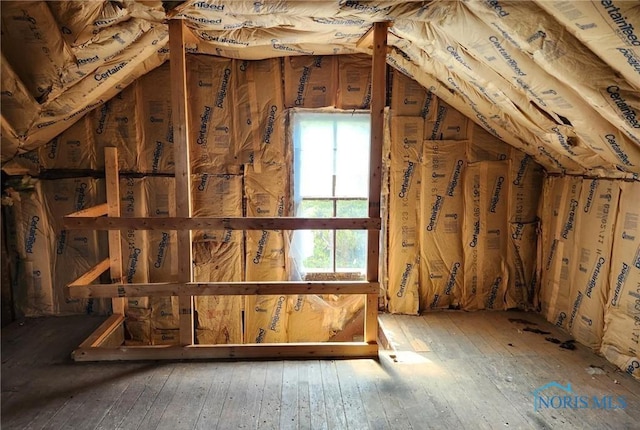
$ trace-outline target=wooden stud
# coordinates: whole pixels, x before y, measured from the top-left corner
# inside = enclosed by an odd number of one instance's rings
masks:
[[[105,147],[105,170],[106,188],[107,204],[108,208],[107,213],[108,217],[120,217],[120,201],[119,182],[118,159],[117,148],[113,147]],[[121,283],[123,276],[122,267],[121,244],[121,238],[120,231],[109,231],[108,237],[109,249],[110,273],[112,282]],[[112,301],[113,314],[125,315],[126,301],[115,297]]]
[[[359,358],[372,358],[377,357],[378,350],[377,345],[364,342],[326,342],[322,343],[257,344],[202,345],[180,346],[134,346],[111,349],[103,348],[79,348],[73,352],[74,361],[112,361],[135,360],[171,360],[194,359],[253,359],[269,357],[280,359],[307,359],[330,358],[336,359]]]
[[[370,293],[366,295],[365,302],[365,341],[373,343],[377,343],[377,325],[378,307],[378,303],[379,289],[374,293]],[[374,334],[371,332],[374,331]]]
[[[64,217],[63,222],[64,228],[75,230],[93,229],[98,230],[178,230],[300,230],[378,230],[382,227],[380,217],[366,218],[305,218],[283,217],[270,218],[250,217],[245,218],[241,217],[224,218],[220,217],[198,217],[194,218],[184,217],[145,218],[141,217],[130,218],[76,217]]]
[[[98,284],[82,285],[71,285],[67,287],[69,297],[77,299],[84,298],[133,297],[150,296],[189,296],[232,295],[270,295],[327,294],[378,294],[379,284],[375,282],[360,281],[308,282],[267,281],[265,282],[229,282],[185,283]]]
[[[386,101],[386,62],[387,22],[376,22],[373,28],[372,84],[371,97],[371,130],[369,194],[369,218],[380,218],[380,208],[382,177],[382,153],[384,126],[384,109]],[[377,282],[379,275],[379,260],[380,234],[379,230],[368,230],[367,280],[371,282]],[[365,342],[376,343],[377,335],[378,293],[367,295],[365,310],[365,329],[364,338]]]
[[[108,214],[108,203],[104,203],[92,207],[86,208],[76,212],[66,215],[66,217],[98,217],[103,216]]]
[[[172,112],[174,128],[174,148],[176,195],[176,212],[179,217],[190,218],[192,214],[191,199],[189,136],[189,120],[187,96],[185,40],[185,29],[183,20],[169,20],[169,39]],[[177,234],[178,278],[179,282],[192,282],[192,254],[191,231],[187,230],[180,230]],[[180,345],[192,345],[194,341],[193,296],[179,296],[180,325]]]
[[[124,315],[113,314],[104,322],[80,345],[79,349],[96,348],[103,346],[107,343],[112,346],[119,346],[123,343],[124,339],[123,337],[117,345],[112,345],[117,342],[113,341],[114,336],[117,340],[120,337],[119,332],[119,328],[121,328],[124,321]]]

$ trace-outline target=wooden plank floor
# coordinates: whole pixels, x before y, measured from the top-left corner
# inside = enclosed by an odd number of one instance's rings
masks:
[[[237,428],[284,429],[519,429],[640,429],[640,383],[578,344],[577,350],[565,350],[545,340],[549,335],[565,341],[568,337],[535,314],[515,312],[438,312],[419,317],[384,315],[380,316],[394,350],[381,351],[380,360],[223,362],[73,363],[68,355],[100,322],[100,318],[82,316],[33,319],[11,325],[2,330],[2,391],[1,428],[6,429],[225,429]],[[533,390],[551,381],[572,385],[573,395],[625,397],[626,409],[534,409]],[[526,327],[552,332],[547,336],[522,330]],[[531,324],[508,321],[520,318]]]

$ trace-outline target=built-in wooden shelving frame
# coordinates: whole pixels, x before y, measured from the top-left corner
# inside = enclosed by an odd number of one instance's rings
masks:
[[[380,207],[382,164],[383,125],[386,85],[386,56],[387,22],[375,23],[371,32],[365,36],[372,47],[371,134],[369,204],[368,218],[217,218],[191,217],[191,197],[188,110],[187,98],[184,23],[180,20],[169,20],[171,84],[173,111],[177,218],[121,218],[117,148],[105,148],[105,167],[107,202],[66,216],[63,221],[65,229],[109,230],[109,257],[66,286],[66,293],[69,298],[112,298],[113,314],[73,352],[73,358],[77,361],[183,359],[276,358],[361,358],[377,356],[380,231]],[[337,282],[193,282],[191,231],[195,229],[273,230],[322,229],[359,229],[368,231],[367,281]],[[194,345],[193,297],[200,295],[274,295],[278,294],[366,294],[363,342],[340,342]],[[139,230],[169,229],[178,231],[178,282],[129,284],[123,282],[120,230]],[[126,297],[179,296],[180,346],[123,346]],[[111,284],[93,283],[108,270],[111,276]]]

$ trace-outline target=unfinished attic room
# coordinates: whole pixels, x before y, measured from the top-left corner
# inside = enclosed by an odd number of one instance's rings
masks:
[[[2,164],[1,429],[640,429],[640,1],[585,1],[350,1],[149,1],[1,1],[1,160]]]

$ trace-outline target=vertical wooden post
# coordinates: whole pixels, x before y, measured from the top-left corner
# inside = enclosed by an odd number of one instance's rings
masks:
[[[119,170],[117,148],[113,147],[105,147],[105,177],[106,181],[107,217],[120,217]],[[123,283],[121,244],[121,234],[119,230],[109,230],[108,237],[110,268],[111,283]],[[112,301],[113,314],[124,315],[126,307],[126,300],[123,298],[113,298]]]
[[[177,217],[191,217],[192,213],[191,200],[191,178],[189,148],[189,123],[186,78],[186,59],[184,45],[184,25],[182,20],[169,20],[169,27],[170,67],[172,111],[172,120],[174,132],[174,149]],[[192,255],[191,230],[177,231],[178,249],[178,276],[180,282],[192,282]],[[194,337],[193,304],[193,296],[179,296],[180,326],[180,345],[193,345]]]
[[[380,211],[382,168],[382,153],[384,126],[384,110],[386,99],[386,61],[387,39],[387,22],[378,22],[374,23],[373,44],[372,69],[371,110],[371,129],[369,195],[369,210],[368,217],[378,219],[381,215]],[[377,320],[378,306],[378,293],[374,294],[367,294],[365,313],[364,341],[368,343],[375,343],[377,339],[378,324]],[[367,280],[371,282],[377,282],[379,275],[379,264],[380,230],[368,230]]]

